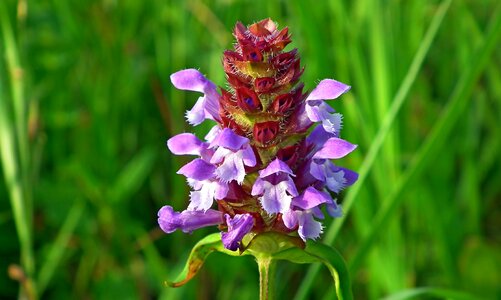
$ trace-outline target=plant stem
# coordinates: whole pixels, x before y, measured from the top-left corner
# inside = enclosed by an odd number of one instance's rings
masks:
[[[274,298],[273,291],[274,293],[275,279],[276,261],[270,257],[262,258],[256,258],[258,264],[259,272],[260,296],[260,300],[273,300]]]

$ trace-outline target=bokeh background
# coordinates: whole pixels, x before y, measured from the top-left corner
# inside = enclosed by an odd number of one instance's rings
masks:
[[[246,24],[268,17],[289,28],[294,40],[288,49],[299,48],[305,70],[303,80],[310,91],[322,78],[333,78],[351,85],[353,90],[330,104],[344,115],[343,137],[359,145],[359,149],[338,164],[360,171],[360,181],[340,197],[347,215],[334,221],[327,220],[323,241],[339,249],[350,267],[355,299],[402,299],[407,297],[467,299],[476,298],[501,299],[501,20],[500,1],[379,1],[241,1],[91,0],[87,1],[29,0],[1,0],[0,5],[0,151],[1,155],[0,202],[0,299],[18,298],[20,285],[44,299],[256,299],[258,295],[258,268],[251,258],[234,258],[217,254],[211,255],[198,277],[180,289],[165,288],[164,281],[176,277],[196,240],[218,229],[211,228],[188,235],[177,232],[166,236],[157,228],[156,211],[167,203],[179,210],[186,208],[189,190],[182,176],[174,174],[189,158],[171,156],[164,143],[173,134],[194,130],[201,137],[213,125],[209,122],[192,129],[182,117],[200,95],[173,89],[168,75],[183,68],[197,68],[220,86],[226,85],[221,63],[222,50],[232,47],[231,31],[237,19]],[[278,273],[277,299],[334,299],[330,274],[321,267],[280,263]]]

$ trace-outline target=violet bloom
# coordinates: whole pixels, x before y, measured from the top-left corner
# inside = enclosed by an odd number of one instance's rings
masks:
[[[247,138],[237,135],[230,128],[225,128],[215,137],[210,146],[212,148],[218,146],[210,162],[214,164],[220,164],[215,171],[218,178],[223,182],[228,182],[235,180],[241,185],[246,174],[244,165],[247,166],[252,167],[256,165],[256,158]]]
[[[177,173],[186,176],[190,185],[195,190],[190,193],[190,205],[188,206],[188,210],[200,210],[207,211],[212,205],[214,199],[220,200],[227,196],[228,190],[228,186],[226,183],[216,180],[215,175],[216,166],[213,165],[207,162],[202,159],[198,158],[182,167]]]
[[[351,170],[337,166],[330,160],[342,158],[354,150],[356,146],[340,138],[342,116],[327,104],[325,100],[336,99],[351,88],[347,85],[332,79],[323,79],[310,94],[303,91],[304,84],[300,81],[303,70],[297,50],[287,51],[283,50],[291,41],[287,27],[280,30],[272,20],[266,19],[248,26],[238,23],[234,30],[235,48],[224,52],[222,61],[229,88],[217,90],[215,85],[195,69],[182,70],[172,75],[170,79],[176,88],[204,93],[186,115],[189,123],[196,125],[208,119],[216,122],[203,141],[190,133],[182,133],[169,139],[167,146],[175,155],[195,155],[195,159],[183,166],[177,173],[185,176],[192,189],[188,209],[178,214],[166,205],[159,213],[159,224],[167,234],[177,229],[188,232],[199,227],[217,225],[223,230],[221,236],[224,247],[233,250],[246,248],[241,242],[246,234],[272,231],[290,235],[298,234],[303,240],[318,238],[324,229],[320,221],[324,218],[323,209],[332,217],[340,217],[343,211],[334,199],[341,190],[357,181],[357,174]]]
[[[321,81],[306,99],[306,113],[309,119],[313,122],[322,122],[322,125],[327,132],[338,134],[341,129],[342,116],[338,113],[335,113],[334,109],[322,100],[332,99],[336,99],[342,94],[348,91],[350,87],[340,82],[330,79],[326,79]]]
[[[293,197],[298,196],[298,192],[292,179],[291,176],[294,176],[292,170],[283,162],[277,158],[273,161],[263,170],[259,171],[259,175],[254,184],[251,192],[252,196],[256,196],[263,195],[258,198],[264,210],[269,214],[282,213],[288,210]]]
[[[245,235],[250,232],[254,225],[254,221],[253,217],[249,214],[237,214],[232,218],[227,214],[225,214],[226,223],[228,227],[228,231],[221,233],[223,245],[228,249],[233,251],[238,249],[240,242]]]
[[[216,85],[209,80],[197,70],[193,69],[185,69],[177,72],[171,75],[171,81],[175,87],[182,90],[197,91],[203,93],[205,96],[200,97],[192,109],[186,113],[187,120],[190,124],[195,125],[202,123],[204,119],[208,119],[219,120],[219,104],[218,100],[220,96],[216,89]]]
[[[322,224],[314,219],[314,217],[321,219],[324,218],[323,214],[319,207],[323,204],[327,205],[329,214],[334,217],[338,217],[341,213],[341,209],[328,193],[319,191],[313,187],[308,187],[300,196],[293,199],[291,209],[284,213],[283,218],[285,226],[292,229],[298,225],[298,234],[303,240],[310,239],[315,239],[319,237],[323,230]]]
[[[199,211],[190,211],[186,210],[180,213],[179,212],[175,212],[171,206],[163,206],[158,213],[158,222],[162,230],[167,233],[171,233],[179,229],[186,233],[190,233],[194,230],[205,227],[217,225],[223,223],[223,214],[220,212],[215,210]]]

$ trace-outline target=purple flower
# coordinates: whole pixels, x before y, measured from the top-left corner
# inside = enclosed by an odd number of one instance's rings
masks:
[[[358,178],[358,174],[348,169],[336,166],[329,160],[323,159],[313,159],[310,164],[310,168],[309,171],[312,176],[326,185],[328,189],[335,193],[339,193],[343,189],[348,186],[352,185]]]
[[[217,146],[215,152],[210,161],[213,164],[220,164],[215,171],[218,178],[223,182],[228,182],[235,180],[241,185],[246,174],[244,165],[247,166],[252,167],[256,165],[256,158],[254,153],[249,144],[249,139],[238,135],[228,128],[225,128],[221,131],[220,131],[211,143],[209,147],[214,148]]]
[[[228,228],[228,232],[222,232],[221,234],[224,247],[230,250],[237,250],[242,239],[246,234],[250,232],[254,225],[254,220],[251,214],[237,214],[232,218],[227,214],[225,214],[226,221]]]
[[[283,214],[283,220],[286,227],[292,229],[298,225],[298,233],[303,240],[310,239],[315,239],[319,237],[323,230],[321,223],[315,220],[314,216],[320,219],[324,218],[319,206],[323,204],[326,204],[329,210],[337,216],[340,216],[337,204],[332,199],[328,193],[319,191],[313,187],[308,187],[300,196],[293,199],[291,208]]]
[[[205,160],[209,160],[212,156],[214,151],[208,148],[209,144],[205,142],[200,141],[194,134],[188,133],[183,133],[172,137],[167,142],[167,146],[172,153],[178,155],[197,155],[201,156]]]
[[[313,156],[314,159],[338,159],[343,157],[355,150],[357,146],[346,141],[336,137],[332,137],[327,140],[322,146]]]
[[[219,93],[217,92],[216,85],[209,80],[197,70],[193,69],[185,69],[177,72],[171,75],[171,81],[176,88],[183,90],[187,90],[200,92],[204,94],[204,96],[200,97],[192,109],[185,114],[189,123],[193,125],[198,125],[205,119],[219,120]]]
[[[188,206],[188,210],[200,210],[207,211],[212,205],[214,199],[223,199],[228,194],[228,186],[226,183],[215,180],[215,173],[216,167],[202,159],[198,158],[182,167],[177,173],[186,176],[190,185],[195,190],[190,193],[190,205]]]
[[[298,194],[296,187],[290,176],[295,176],[289,166],[277,158],[273,161],[264,169],[259,172],[259,176],[253,186],[251,193],[254,196],[263,195],[257,199],[259,199],[263,208],[268,214],[283,213],[289,209],[293,197],[297,196]]]
[[[197,229],[204,227],[216,225],[223,223],[223,214],[220,212],[215,210],[199,211],[194,211],[186,210],[180,213],[179,212],[175,212],[171,206],[163,206],[158,213],[158,222],[162,230],[167,233],[171,233],[180,228],[184,233],[189,233]]]
[[[325,131],[338,135],[341,128],[342,118],[341,114],[335,112],[335,110],[322,100],[333,99],[338,97],[349,90],[351,87],[335,80],[329,79],[323,79],[318,85],[309,95],[306,99],[306,105],[305,110],[308,117],[312,122],[322,122],[322,125]]]

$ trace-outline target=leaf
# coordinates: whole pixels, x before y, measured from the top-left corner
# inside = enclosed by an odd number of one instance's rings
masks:
[[[232,251],[227,250],[223,247],[220,235],[219,233],[215,233],[207,236],[198,242],[193,248],[190,254],[187,262],[182,272],[178,276],[174,282],[166,281],[166,284],[171,287],[179,287],[185,284],[193,278],[201,268],[205,260],[211,252],[217,251],[232,255]],[[237,256],[239,253],[234,252]]]
[[[303,241],[296,237],[293,237],[275,232],[266,232],[255,235],[249,235],[244,238],[242,242],[243,246],[241,251],[231,251],[224,248],[222,244],[220,234],[216,233],[209,235],[198,242],[194,247],[183,270],[174,282],[166,282],[166,284],[172,287],[178,287],[185,284],[194,277],[201,268],[205,260],[212,252],[217,251],[233,256],[250,255],[254,256],[258,262],[264,260],[284,260],[299,264],[316,263],[322,263],[328,268],[333,278],[335,285],[337,294],[339,299],[352,299],[351,286],[347,267],[343,258],[336,250],[329,246],[316,242],[310,241],[304,245]]]

